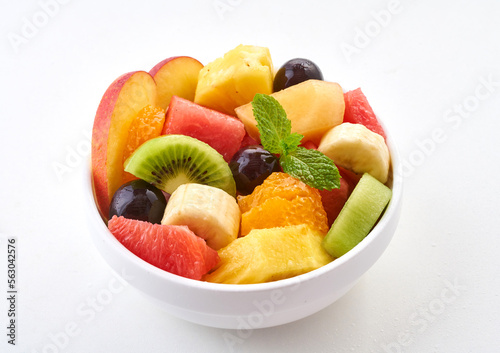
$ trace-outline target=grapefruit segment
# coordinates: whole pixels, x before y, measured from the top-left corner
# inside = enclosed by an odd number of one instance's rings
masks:
[[[130,251],[145,261],[161,269],[174,274],[188,278],[199,280],[218,263],[219,259],[218,253],[214,250],[207,246],[204,240],[196,235],[186,226],[164,225],[154,224],[147,222],[129,219],[122,217],[113,216],[108,223],[108,227],[111,233]]]

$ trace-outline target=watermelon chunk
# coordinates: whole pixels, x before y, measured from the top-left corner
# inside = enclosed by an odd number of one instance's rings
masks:
[[[128,219],[121,216],[119,218],[115,215],[108,221],[108,227],[111,233],[130,251],[145,261],[161,269],[174,274],[188,278],[199,280],[207,273],[218,263],[219,259],[218,252],[207,246],[204,240],[196,235],[186,226],[165,225],[155,224],[143,221]]]
[[[169,105],[162,134],[180,134],[189,136],[205,142],[220,153],[228,163],[239,149],[246,132],[243,123],[236,118],[202,106],[177,96],[173,96]]]
[[[343,122],[345,122],[363,125],[370,130],[381,135],[386,139],[384,131],[370,105],[366,97],[361,90],[361,88],[357,88],[357,89],[344,93],[345,109]]]

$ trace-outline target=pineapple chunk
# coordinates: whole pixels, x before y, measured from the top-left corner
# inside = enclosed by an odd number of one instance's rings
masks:
[[[205,66],[199,73],[198,82],[195,94],[194,102],[212,109],[231,115],[235,115],[234,109],[251,101],[256,93],[271,94],[273,89],[273,68],[269,48],[245,45],[240,45],[228,52],[221,58],[219,58]]]
[[[302,224],[292,226],[263,229],[254,229],[248,235],[237,239],[224,248],[218,251],[220,260],[214,271],[208,274],[203,279],[209,282],[232,284],[248,284],[269,282],[288,278],[308,272],[327,264],[334,259],[324,250],[321,244],[324,236],[321,232],[312,229],[306,225]]]
[[[333,127],[342,124],[345,106],[343,91],[340,85],[336,83],[311,79],[272,94],[271,95],[281,104],[292,124],[292,132],[297,132],[304,136],[302,142],[311,141],[318,145],[322,136]],[[236,115],[244,124],[250,136],[260,142],[259,134],[251,103],[235,108]]]

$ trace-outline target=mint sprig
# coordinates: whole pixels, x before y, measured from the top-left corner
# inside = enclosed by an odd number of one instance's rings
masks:
[[[253,112],[257,122],[257,127],[260,133],[261,142],[264,148],[270,152],[276,154],[280,154],[285,150],[289,150],[290,144],[293,143],[292,138],[288,137],[291,135],[291,121],[287,118],[286,113],[280,104],[272,97],[261,94],[256,94],[252,102]]]
[[[265,149],[272,153],[280,155],[279,161],[284,172],[302,181],[313,188],[330,190],[340,187],[340,176],[338,170],[333,161],[322,153],[316,150],[299,147],[303,135],[291,132],[291,122],[287,117],[286,112],[277,100],[271,96],[263,94],[256,94],[252,102],[254,116],[257,122],[257,127],[260,133],[261,143]]]

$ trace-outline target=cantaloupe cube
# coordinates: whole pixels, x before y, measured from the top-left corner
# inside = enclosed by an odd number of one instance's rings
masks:
[[[298,84],[287,88],[278,92],[271,94],[283,107],[292,124],[292,132],[296,132],[304,135],[302,142],[311,141],[318,145],[324,133],[325,133],[333,127],[342,124],[345,106],[343,92],[340,84],[318,80],[308,80]],[[253,138],[260,141],[259,134],[251,103],[235,108],[238,118],[243,122],[248,133]]]

